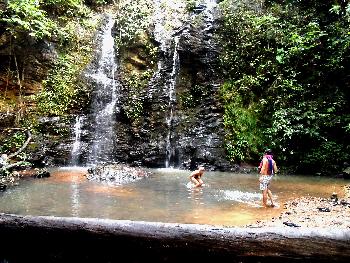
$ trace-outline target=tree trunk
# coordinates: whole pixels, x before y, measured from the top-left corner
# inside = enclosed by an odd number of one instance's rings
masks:
[[[166,262],[288,262],[348,262],[350,258],[350,230],[343,231],[334,229],[259,228],[224,228],[205,225],[194,225],[119,220],[23,216],[0,214],[0,230],[2,243],[0,255],[0,262],[52,262]]]

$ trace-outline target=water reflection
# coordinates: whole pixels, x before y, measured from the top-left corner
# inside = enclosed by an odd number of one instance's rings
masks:
[[[282,212],[284,202],[296,197],[305,196],[329,197],[334,191],[340,193],[344,181],[331,179],[279,176],[274,179],[271,186],[275,198],[280,207],[269,209],[260,208],[261,200],[261,194],[258,188],[258,179],[256,175],[250,175],[215,172],[206,172],[203,179],[206,184],[200,188],[193,188],[189,182],[190,171],[182,171],[173,169],[153,170],[151,177],[121,186],[111,186],[89,181],[85,178],[86,169],[69,168],[53,170],[50,178],[23,180],[20,185],[0,194],[0,212],[29,215],[43,215],[104,218],[179,223],[192,223],[237,226],[249,224],[259,220],[275,217]]]
[[[71,190],[72,212],[72,216],[79,217],[79,187],[77,183],[78,182],[72,182],[71,186]]]
[[[204,203],[203,196],[203,187],[193,187],[188,190],[189,192],[189,199],[191,199],[193,204],[193,209],[192,218],[193,218],[195,222],[202,217]]]

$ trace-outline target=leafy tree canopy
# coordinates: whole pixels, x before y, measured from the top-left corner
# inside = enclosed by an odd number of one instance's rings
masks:
[[[222,86],[221,93],[225,108],[225,119],[228,154],[233,161],[254,160],[259,157],[265,148],[273,148],[275,153],[281,164],[294,167],[297,172],[307,173],[316,171],[333,172],[341,169],[343,163],[349,161],[350,122],[349,99],[349,76],[348,72],[350,35],[349,28],[350,1],[302,1],[298,0],[280,1],[267,1],[261,6],[262,1],[246,1],[224,0],[220,4],[223,17],[220,32],[220,41],[224,47],[221,61],[222,69],[226,77],[226,83]]]

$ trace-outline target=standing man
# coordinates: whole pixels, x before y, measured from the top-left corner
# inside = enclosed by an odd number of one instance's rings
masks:
[[[199,187],[203,185],[203,182],[201,178],[203,176],[205,169],[205,168],[201,166],[197,168],[199,169],[191,173],[190,178],[189,176],[191,183],[192,181],[195,185],[195,187]]]
[[[271,207],[275,206],[273,202],[272,194],[269,188],[269,185],[272,178],[274,174],[278,171],[276,163],[273,159],[272,151],[269,149],[265,151],[262,162],[261,163],[261,167],[259,179],[260,185],[260,189],[262,192],[263,207],[267,207],[267,200],[269,196],[269,198],[271,202]]]

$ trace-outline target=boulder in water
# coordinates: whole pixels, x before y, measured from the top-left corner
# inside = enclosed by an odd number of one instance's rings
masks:
[[[36,178],[45,178],[50,177],[50,173],[47,170],[43,169],[36,169],[34,176]]]
[[[110,184],[116,185],[120,185],[136,181],[149,176],[151,174],[145,170],[140,168],[132,167],[126,165],[122,165],[118,164],[119,165],[99,165],[88,169],[88,174],[86,175],[87,179],[94,181],[103,182]]]
[[[0,191],[5,191],[7,187],[7,185],[6,184],[0,183]]]

